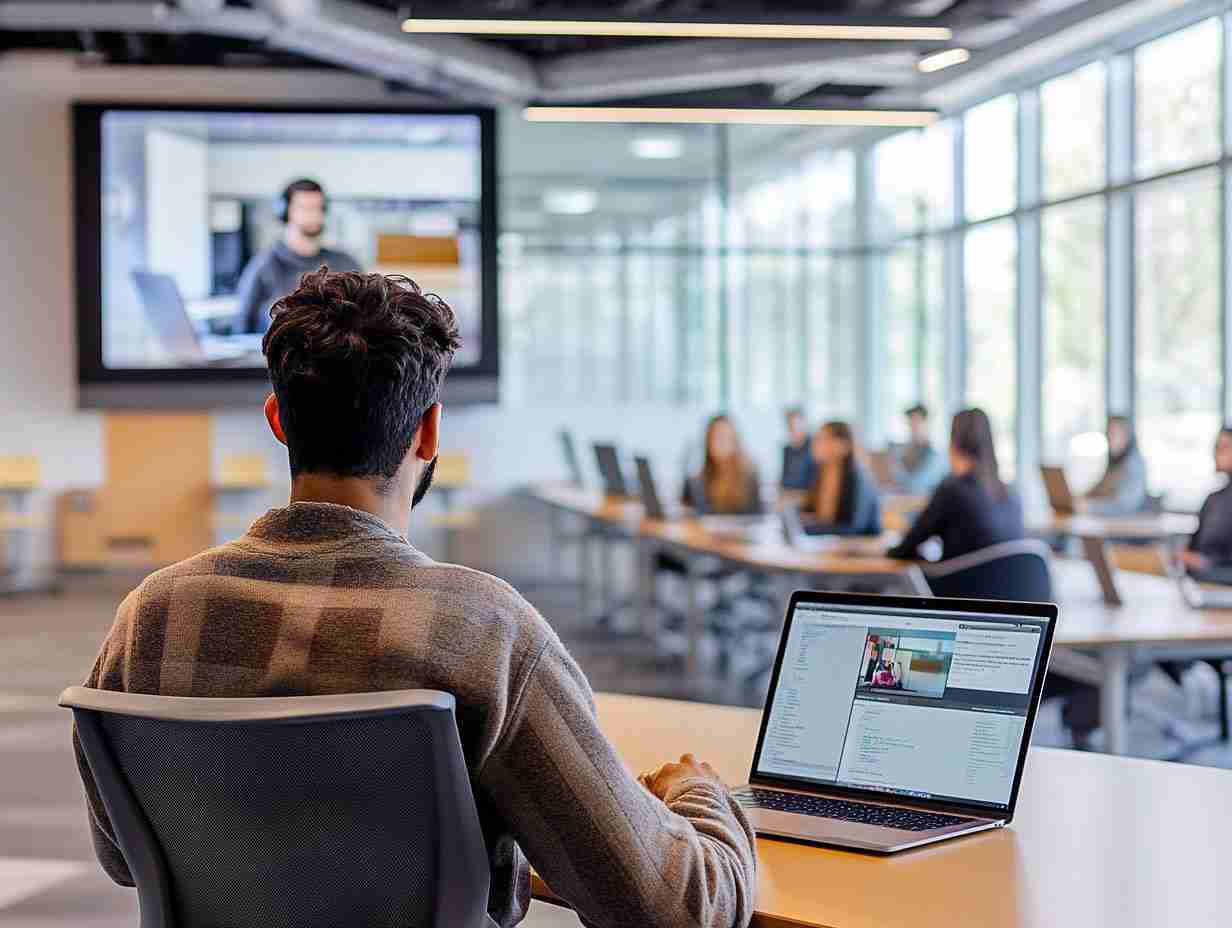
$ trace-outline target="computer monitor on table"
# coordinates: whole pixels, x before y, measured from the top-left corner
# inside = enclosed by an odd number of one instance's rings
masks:
[[[603,490],[606,495],[612,497],[627,498],[633,495],[621,465],[618,452],[615,445],[607,443],[595,443],[593,447],[597,464],[603,484]]]

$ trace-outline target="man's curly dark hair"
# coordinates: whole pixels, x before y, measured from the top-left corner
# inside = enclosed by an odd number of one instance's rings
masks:
[[[461,342],[453,311],[439,296],[424,293],[409,277],[354,273],[332,273],[325,266],[302,277],[298,288],[275,303],[262,345],[287,442],[292,475],[315,472],[347,477],[393,477],[404,459],[425,412],[439,400],[442,384]]]

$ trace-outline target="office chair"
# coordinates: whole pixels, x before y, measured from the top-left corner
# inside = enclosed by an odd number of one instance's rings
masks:
[[[73,687],[61,694],[60,705],[72,709],[80,742],[138,892],[142,928],[297,928],[304,925],[346,925],[355,928],[495,928],[487,913],[490,867],[455,722],[455,697],[426,689],[334,696],[229,699],[146,696]]]
[[[1032,539],[1023,539],[990,546],[965,555],[923,567],[923,573],[934,596],[1037,602],[1051,600],[1053,590],[1050,568],[1050,549],[1043,542]]]

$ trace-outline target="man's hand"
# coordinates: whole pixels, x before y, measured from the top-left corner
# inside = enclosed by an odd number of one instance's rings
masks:
[[[1192,550],[1184,550],[1179,553],[1178,559],[1182,565],[1191,570],[1203,571],[1209,568],[1210,564],[1209,559],[1197,552]]]
[[[674,786],[681,781],[689,779],[700,778],[708,779],[722,786],[722,780],[710,765],[699,761],[691,754],[684,754],[677,763],[667,763],[654,770],[640,774],[638,780],[643,786],[660,800],[664,800]]]

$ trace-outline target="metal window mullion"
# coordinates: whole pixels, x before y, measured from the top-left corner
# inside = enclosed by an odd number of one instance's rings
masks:
[[[1032,476],[1038,472],[1042,436],[1043,324],[1042,300],[1041,215],[1037,209],[1021,212],[1017,221],[1016,352],[1016,410],[1015,417],[1017,452],[1016,480],[1020,489],[1036,484]],[[1033,88],[1020,94],[1018,104],[1018,197],[1020,205],[1034,206],[1041,198],[1041,133],[1039,91]]]
[[[1133,54],[1125,53],[1110,58],[1107,69],[1106,160],[1108,185],[1121,185],[1107,195],[1105,227],[1105,255],[1106,409],[1109,414],[1133,415],[1135,404],[1135,360],[1134,356],[1135,300],[1134,258],[1134,188],[1127,186],[1133,178],[1135,144]]]
[[[883,305],[884,291],[881,278],[884,261],[871,251],[858,260],[857,305],[864,310],[857,315],[858,335],[857,383],[859,387],[858,405],[867,443],[872,447],[880,446],[883,432],[880,412],[885,353],[883,347],[885,332]],[[855,215],[855,237],[857,242],[866,247],[871,246],[875,206],[875,192],[872,147],[866,147],[856,152]]]
[[[953,210],[951,226],[944,234],[944,330],[946,369],[944,379],[944,388],[947,418],[965,405],[967,392],[966,376],[967,354],[965,257],[965,234],[962,224],[965,213],[965,129],[964,118],[960,116],[954,119],[952,170]]]
[[[1221,335],[1221,364],[1222,386],[1221,421],[1225,423],[1232,421],[1232,257],[1228,254],[1232,243],[1232,178],[1225,160],[1221,173],[1222,192],[1220,221],[1221,239],[1220,257],[1221,267],[1220,312]],[[1222,153],[1225,157],[1232,148],[1232,35],[1232,12],[1222,17],[1221,66],[1221,84],[1220,88]]]

